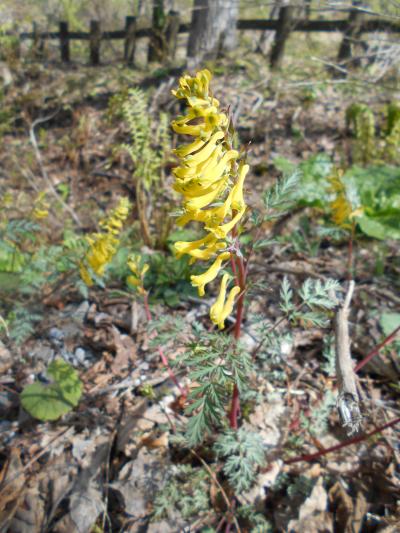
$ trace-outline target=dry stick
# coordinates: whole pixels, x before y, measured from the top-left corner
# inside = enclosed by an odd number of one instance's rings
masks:
[[[359,406],[359,398],[357,390],[356,379],[353,362],[351,357],[348,318],[350,310],[350,304],[355,285],[354,280],[350,280],[348,291],[343,305],[337,310],[335,318],[335,332],[336,370],[339,393],[337,404],[343,427],[348,428],[348,434],[350,435],[358,431],[360,427],[362,418]]]
[[[71,429],[71,427],[67,427],[62,430],[58,433],[36,454],[28,462],[24,467],[15,473],[15,475],[10,478],[4,485],[0,484],[0,491],[3,492],[5,488],[17,479],[37,461],[44,455],[50,446],[52,444]]]
[[[339,450],[348,446],[354,444],[361,442],[374,435],[390,427],[394,426],[400,422],[400,417],[384,425],[379,427],[368,433],[360,436],[354,437],[353,438],[341,443],[312,454],[307,454],[303,455],[290,459],[284,461],[285,464],[291,464],[302,461],[311,461],[332,452]]]
[[[62,206],[71,216],[77,225],[81,227],[82,225],[79,218],[73,209],[67,204],[63,200],[54,187],[50,179],[44,166],[42,157],[39,149],[34,130],[36,126],[49,120],[55,116],[58,112],[58,109],[56,112],[46,117],[35,120],[31,125],[29,130],[30,140],[32,145],[34,149],[35,154],[42,176],[46,182],[52,194],[55,198]]]
[[[315,453],[298,456],[285,462],[286,464],[290,464],[301,461],[311,461],[332,452],[367,439],[368,437],[380,432],[387,428],[395,425],[400,422],[400,418],[398,418],[376,429],[369,433],[349,440],[342,443]],[[351,373],[355,382],[354,372],[357,372],[375,356],[380,350],[382,348],[391,342],[395,339],[400,330],[400,325],[387,337],[378,345],[359,363],[353,369],[351,365]],[[347,300],[349,306],[351,295],[349,299],[350,287],[347,295],[344,308]],[[339,379],[339,372],[338,377]]]
[[[226,493],[221,485],[218,480],[215,474],[211,469],[208,464],[204,461],[202,457],[197,454],[195,450],[190,449],[190,451],[201,463],[207,472],[218,487],[228,508],[229,511],[232,511],[232,505]],[[235,525],[238,532],[241,533],[241,530],[236,518],[233,514],[233,520]]]

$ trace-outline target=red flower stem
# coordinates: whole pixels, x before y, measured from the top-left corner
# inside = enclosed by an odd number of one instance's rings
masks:
[[[357,372],[363,367],[376,355],[377,355],[382,348],[392,342],[396,337],[400,330],[400,326],[399,326],[391,333],[379,344],[368,353],[366,357],[355,366],[354,371]]]
[[[237,341],[240,338],[241,328],[244,312],[244,303],[246,276],[244,261],[242,255],[237,257],[238,274],[237,276],[241,292],[237,302],[236,319],[234,331],[234,336]],[[234,384],[232,395],[231,406],[229,416],[230,427],[236,431],[238,428],[238,417],[240,409],[240,398],[237,384]]]
[[[239,283],[237,272],[237,270],[234,256],[231,253],[230,258],[230,262],[232,270],[233,273],[235,278],[236,278],[236,282]]]
[[[398,418],[384,425],[379,427],[368,433],[364,435],[358,436],[336,445],[329,448],[327,448],[315,453],[302,455],[284,461],[285,464],[292,464],[298,462],[305,461],[309,462],[313,460],[323,456],[327,454],[341,449],[354,444],[361,442],[374,435],[382,431],[399,423],[400,422],[400,418]]]
[[[187,393],[183,387],[181,386],[176,377],[169,364],[168,359],[163,350],[160,344],[157,348],[162,362],[167,370],[170,377],[173,382],[179,390],[182,396],[186,397]],[[152,317],[149,305],[148,297],[148,293],[146,291],[143,296],[144,305],[147,321],[151,323]]]
[[[148,293],[146,291],[143,296],[144,305],[147,321],[150,322],[152,321],[152,317],[149,305],[148,297]]]

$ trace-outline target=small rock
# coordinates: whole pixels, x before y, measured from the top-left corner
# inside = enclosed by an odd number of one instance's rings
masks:
[[[86,350],[81,347],[77,347],[74,353],[74,356],[77,363],[87,368],[91,365],[90,360],[91,359],[90,355]]]
[[[89,302],[85,299],[73,313],[72,315],[73,319],[81,323],[83,323],[86,317],[89,310],[90,306]]]
[[[65,336],[63,331],[56,327],[52,327],[49,331],[48,335],[50,340],[53,341],[57,341],[60,343],[64,340]]]
[[[148,362],[146,361],[142,361],[144,362],[141,362],[138,366],[139,369],[143,371],[145,371],[149,370],[150,366]]]

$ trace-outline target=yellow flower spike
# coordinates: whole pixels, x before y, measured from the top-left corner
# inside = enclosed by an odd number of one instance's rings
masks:
[[[100,277],[104,275],[105,268],[112,259],[116,252],[119,244],[118,236],[122,228],[123,224],[129,213],[130,204],[127,198],[121,198],[116,208],[113,209],[107,217],[100,222],[102,232],[90,234],[86,238],[89,245],[89,250],[80,265],[80,274],[83,281],[89,286],[93,284],[89,271],[87,267],[88,265],[96,275]]]
[[[329,178],[330,185],[329,191],[335,193],[335,199],[330,204],[332,212],[332,218],[335,224],[343,228],[348,228],[352,227],[349,223],[350,216],[353,210],[352,206],[347,197],[346,192],[346,188],[342,180],[343,171],[337,170],[333,176]]]
[[[216,259],[204,274],[191,276],[192,285],[197,287],[200,296],[205,295],[205,286],[216,278],[223,262],[230,257],[230,252],[226,252],[227,244],[225,240],[228,234],[244,215],[246,208],[243,196],[244,180],[250,166],[238,162],[239,154],[236,150],[229,149],[231,138],[228,115],[220,111],[218,100],[209,95],[210,72],[206,70],[197,73],[195,77],[183,76],[179,81],[179,88],[172,93],[177,97],[186,100],[187,112],[171,124],[175,132],[194,136],[193,142],[185,146],[180,146],[175,152],[180,159],[180,166],[174,170],[175,178],[174,189],[183,195],[184,210],[177,220],[178,225],[183,226],[191,221],[200,222],[208,233],[205,238],[192,242],[178,242],[175,246],[178,257],[184,253],[190,256],[190,264],[198,260]],[[229,275],[224,275],[222,281],[219,295],[211,310],[211,318],[222,330],[225,320],[232,311],[236,297],[240,291],[240,287],[233,287],[226,298]]]
[[[141,277],[143,278],[148,271],[150,267],[149,268],[149,264],[144,264],[144,265],[141,271]]]
[[[221,316],[223,311],[226,295],[226,289],[227,283],[231,277],[227,274],[224,274],[221,283],[219,294],[215,303],[211,306],[210,311],[210,317],[212,322],[217,325],[222,330],[225,324],[221,321]]]
[[[198,287],[199,296],[204,296],[205,292],[205,285],[209,283],[214,280],[217,276],[220,269],[223,261],[227,260],[230,256],[230,252],[226,252],[221,254],[216,258],[214,262],[207,271],[200,275],[192,275],[191,278],[192,284],[194,287]]]
[[[240,289],[241,290],[239,286],[234,286],[230,291],[228,297],[221,313],[219,317],[219,328],[222,329],[225,327],[225,321],[231,313],[232,313],[235,301],[236,296],[240,293]]]

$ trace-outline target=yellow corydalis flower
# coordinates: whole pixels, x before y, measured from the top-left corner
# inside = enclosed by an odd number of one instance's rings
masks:
[[[337,170],[334,175],[329,178],[330,186],[328,190],[335,194],[335,198],[330,202],[330,206],[332,213],[332,220],[336,225],[345,229],[350,229],[352,226],[354,218],[362,213],[362,208],[353,209],[352,204],[348,198],[346,191],[346,187],[343,181],[343,170]]]
[[[47,201],[45,192],[40,192],[35,200],[34,205],[34,207],[32,211],[32,217],[37,220],[41,220],[47,218],[49,214],[50,203]]]
[[[85,284],[89,286],[93,285],[93,281],[90,270],[95,274],[100,277],[104,275],[107,264],[111,261],[117,250],[119,243],[118,237],[123,225],[129,213],[130,204],[127,198],[121,198],[116,208],[112,210],[105,220],[100,221],[100,225],[102,232],[90,234],[86,239],[89,245],[89,249],[85,257],[80,264],[80,275]]]
[[[190,256],[192,263],[198,260],[215,260],[204,274],[191,276],[192,285],[197,287],[200,296],[205,295],[205,286],[217,277],[224,261],[230,258],[227,240],[228,235],[243,217],[246,207],[243,196],[244,180],[249,169],[248,165],[239,162],[239,153],[231,147],[232,135],[229,129],[229,118],[220,108],[219,101],[210,94],[211,73],[205,69],[192,76],[187,75],[180,78],[178,89],[171,92],[175,97],[186,101],[187,109],[186,114],[177,118],[171,125],[175,133],[188,135],[194,138],[189,144],[180,146],[174,151],[179,160],[179,165],[173,171],[175,177],[174,190],[183,195],[183,212],[176,222],[182,227],[192,221],[201,223],[206,233],[204,237],[195,241],[175,243],[175,250],[178,257],[186,254]],[[225,303],[227,278],[223,277],[220,294],[212,309],[212,320],[221,327],[232,310],[239,287],[233,288]]]
[[[199,296],[204,296],[205,292],[205,285],[211,282],[217,277],[220,270],[222,266],[222,263],[230,258],[230,252],[226,252],[221,254],[216,258],[214,262],[207,271],[200,275],[192,275],[191,277],[192,285],[199,288],[198,289]]]
[[[214,324],[218,325],[219,329],[223,329],[225,326],[225,321],[232,312],[236,296],[240,293],[240,287],[238,286],[233,287],[230,291],[227,300],[226,295],[227,284],[229,280],[229,274],[224,274],[221,282],[220,291],[218,297],[216,301],[210,310],[210,318]]]
[[[140,255],[133,254],[129,256],[127,263],[128,266],[131,271],[131,275],[127,276],[127,283],[136,288],[140,294],[144,295],[147,292],[144,288],[144,277],[149,269],[149,264],[145,264],[141,267],[141,259]]]

